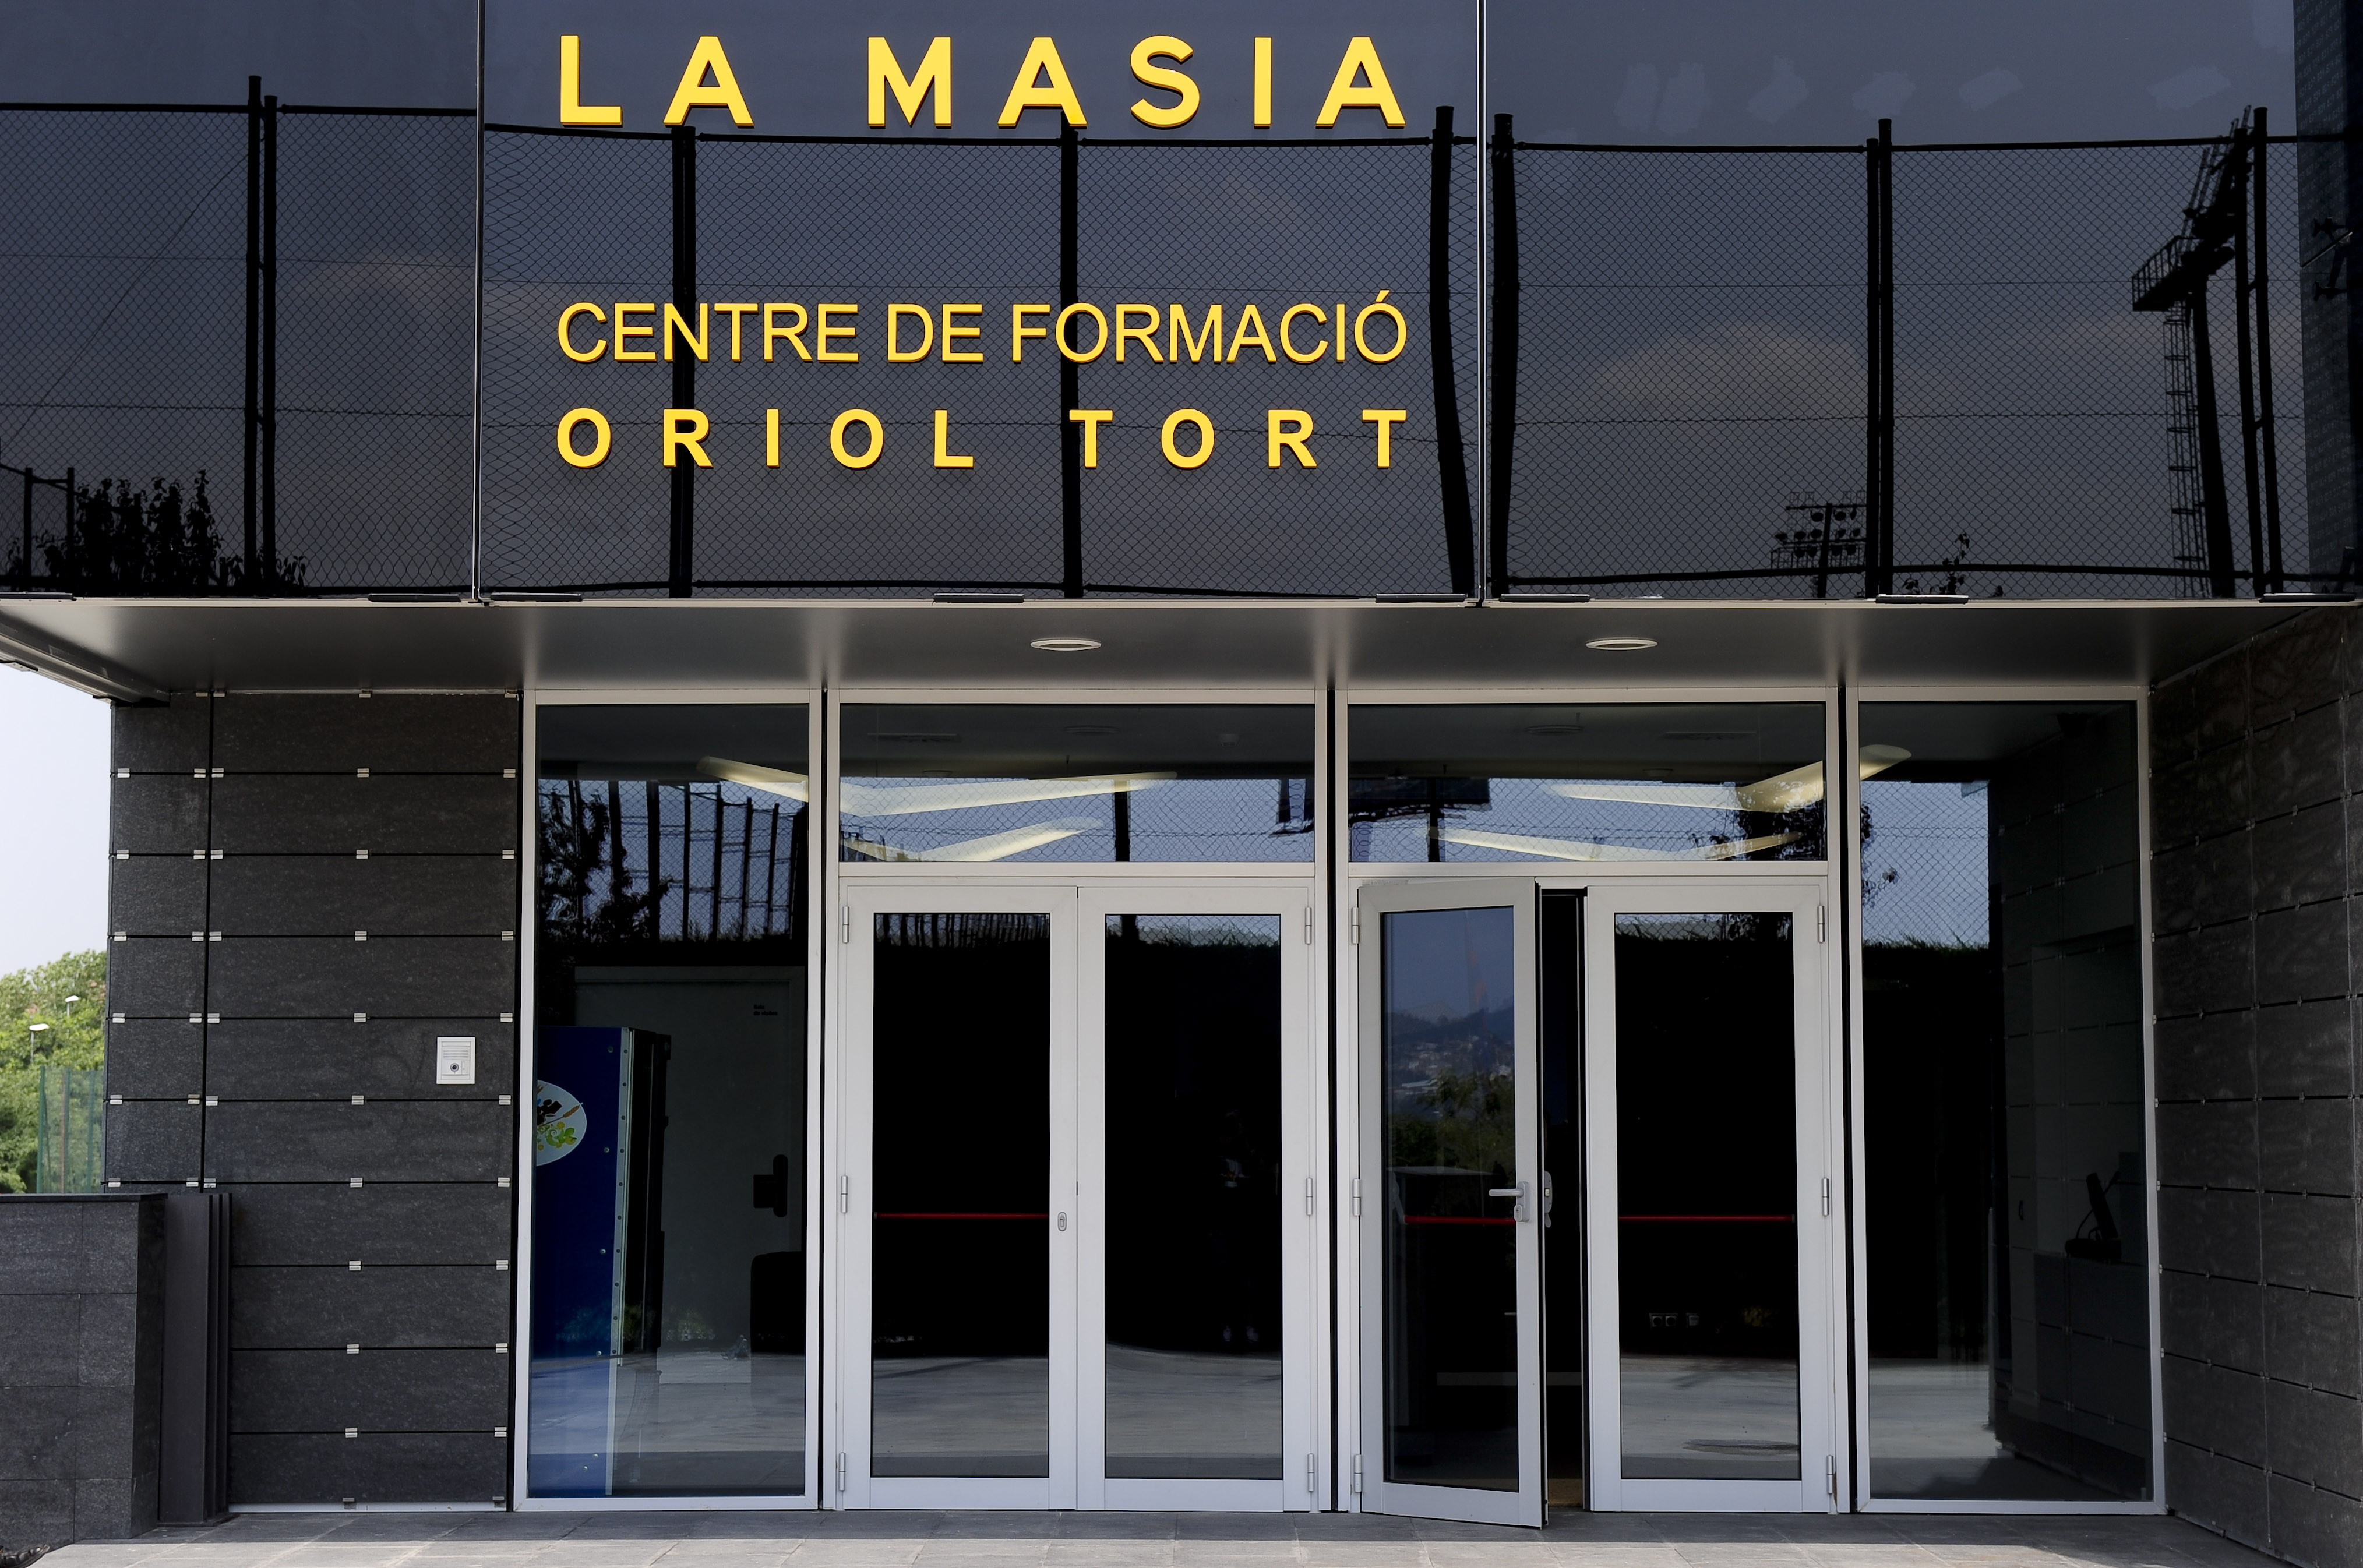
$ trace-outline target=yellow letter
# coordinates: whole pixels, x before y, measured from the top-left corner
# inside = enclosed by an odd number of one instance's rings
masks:
[[[973,456],[958,456],[949,453],[949,414],[947,410],[935,410],[935,445],[934,466],[939,469],[973,469],[975,462]]]
[[[865,469],[877,461],[882,450],[882,425],[875,414],[868,410],[856,408],[844,411],[833,422],[830,433],[831,451],[840,464],[850,469]],[[870,436],[866,451],[857,456],[848,451],[844,438],[849,426],[857,423],[865,425]]]
[[[780,465],[780,414],[778,408],[766,409],[766,462],[768,467],[777,469]]]
[[[1177,303],[1170,306],[1168,358],[1179,362],[1185,346],[1192,362],[1200,362],[1206,348],[1211,343],[1216,363],[1221,362],[1223,354],[1222,324],[1222,306],[1217,303],[1209,305],[1202,330],[1193,336],[1190,331],[1186,309]]]
[[[1304,443],[1313,431],[1313,421],[1309,414],[1301,410],[1268,409],[1268,467],[1275,469],[1281,466],[1282,448],[1292,451],[1304,468],[1310,469],[1318,467]]]
[[[1371,305],[1365,308],[1355,316],[1354,338],[1357,348],[1366,360],[1374,363],[1389,363],[1403,352],[1407,341],[1407,325],[1402,311],[1386,302],[1391,291],[1381,289]],[[1394,346],[1384,354],[1374,353],[1368,344],[1366,332],[1369,319],[1379,313],[1392,318],[1396,335]]]
[[[1340,302],[1336,304],[1335,333],[1335,360],[1339,363],[1345,362],[1346,357],[1348,324],[1347,308],[1344,303]]]
[[[621,105],[586,105],[581,103],[580,39],[578,35],[562,35],[560,39],[560,118],[562,126],[617,127],[622,124]]]
[[[1237,330],[1226,359],[1226,362],[1237,362],[1242,346],[1251,343],[1261,348],[1269,363],[1277,363],[1277,358],[1258,307],[1250,302],[1242,311]],[[1250,337],[1249,326],[1254,329]]]
[[[699,410],[669,408],[663,411],[663,467],[675,467],[679,451],[686,449],[698,468],[708,468],[712,466],[702,444],[709,433],[711,421]]]
[[[1317,341],[1308,352],[1299,352],[1290,335],[1291,323],[1301,315],[1306,315],[1326,324],[1326,313],[1319,306],[1307,304],[1300,304],[1289,307],[1282,316],[1280,336],[1281,347],[1292,362],[1302,364],[1315,362],[1327,351],[1328,346],[1326,338]]]
[[[1097,307],[1087,303],[1076,303],[1060,311],[1056,320],[1055,339],[1061,354],[1070,360],[1080,363],[1094,361],[1105,348],[1108,338],[1108,324],[1104,314]],[[1079,352],[1071,347],[1068,329],[1070,321],[1078,315],[1086,314],[1097,324],[1098,338],[1089,353]]]
[[[755,312],[759,307],[753,304],[716,304],[711,308],[730,316],[730,359],[734,363],[741,360],[741,319],[744,315]]]
[[[1211,420],[1204,413],[1193,409],[1182,409],[1168,416],[1162,426],[1160,439],[1164,456],[1175,467],[1189,469],[1203,466],[1210,457],[1215,444],[1215,431]],[[1180,452],[1174,440],[1178,426],[1186,422],[1195,425],[1199,433],[1199,443],[1196,451],[1187,456]]]
[[[1026,108],[1052,107],[1061,109],[1067,124],[1080,127],[1087,123],[1052,39],[1048,37],[1034,38],[997,122],[1002,128],[1014,127]],[[1037,83],[1037,78],[1047,72],[1048,82]]]
[[[1402,127],[1405,123],[1370,38],[1362,36],[1351,39],[1315,125],[1323,129],[1334,127],[1342,109],[1357,107],[1378,108],[1389,127]],[[1356,86],[1353,82],[1358,72],[1367,72],[1366,85]]]
[[[772,362],[775,340],[784,338],[793,348],[799,359],[810,362],[812,356],[804,344],[802,337],[807,324],[808,316],[804,305],[793,303],[780,303],[764,305],[764,361]],[[775,313],[794,312],[793,326],[780,326],[775,318]]]
[[[1406,419],[1407,411],[1400,409],[1364,409],[1361,413],[1362,421],[1375,425],[1377,436],[1376,450],[1378,469],[1391,468],[1392,431],[1394,425]]]
[[[614,306],[615,359],[619,361],[654,361],[658,357],[655,349],[627,350],[624,346],[625,338],[634,337],[654,337],[655,326],[631,326],[626,320],[627,313],[654,313],[657,307],[654,304],[619,304]]]
[[[717,36],[700,37],[663,121],[668,127],[684,124],[689,110],[694,107],[727,107],[735,125],[744,129],[754,124]],[[703,81],[710,70],[716,80],[709,87]],[[1399,118],[1390,123],[1402,124]]]
[[[604,355],[607,345],[604,338],[598,339],[588,352],[578,351],[571,343],[570,330],[571,320],[579,315],[588,314],[596,321],[604,324],[606,319],[605,313],[594,304],[580,303],[568,306],[559,319],[558,335],[562,352],[572,361],[586,363],[596,361]]]
[[[830,318],[833,313],[858,314],[859,305],[852,304],[821,304],[815,306],[817,317],[815,337],[818,348],[816,359],[822,362],[857,362],[860,357],[858,350],[834,350],[827,346],[832,338],[854,337],[857,326],[838,326],[832,325]]]
[[[1160,315],[1154,305],[1127,304],[1115,306],[1115,344],[1117,363],[1125,362],[1125,348],[1127,338],[1138,341],[1154,362],[1163,362],[1163,357],[1153,341]],[[1134,312],[1146,316],[1146,322],[1137,326],[1126,325]]]
[[[1193,80],[1179,71],[1154,65],[1153,59],[1162,56],[1185,63],[1194,53],[1190,46],[1172,36],[1159,35],[1142,39],[1131,53],[1131,67],[1136,78],[1147,85],[1178,94],[1179,103],[1162,107],[1144,98],[1131,105],[1132,115],[1143,123],[1159,128],[1173,128],[1186,124],[1197,114],[1201,102],[1200,89]]]
[[[1098,439],[1099,426],[1114,418],[1112,410],[1074,409],[1068,412],[1069,421],[1082,425],[1082,467],[1095,469],[1098,465]]]
[[[907,124],[915,124],[921,100],[931,86],[934,94],[934,125],[948,128],[951,123],[950,38],[940,36],[933,38],[914,78],[905,79],[885,37],[872,36],[868,40],[868,124],[872,127],[885,126],[885,96],[890,86]]]
[[[557,446],[560,456],[569,464],[579,469],[595,468],[604,462],[609,452],[611,437],[610,426],[605,417],[595,409],[584,407],[569,411],[560,421],[557,429]],[[572,444],[572,434],[577,425],[586,424],[593,428],[594,438],[592,449],[587,453],[577,452]]]
[[[932,351],[935,335],[933,315],[922,306],[900,303],[889,304],[889,329],[887,356],[891,363],[908,363],[923,359]],[[904,318],[915,318],[922,326],[923,338],[916,349],[904,350],[899,345],[899,324]]]
[[[1049,332],[1048,327],[1025,326],[1025,318],[1030,315],[1048,315],[1052,307],[1045,304],[1014,304],[1012,307],[1012,363],[1022,362],[1022,340],[1031,337],[1046,337]]]
[[[1272,123],[1271,50],[1272,39],[1269,37],[1257,37],[1254,40],[1253,89],[1253,126],[1258,128],[1269,128]]]
[[[955,315],[981,315],[982,308],[980,304],[946,304],[942,307],[942,358],[945,362],[982,363],[984,358],[981,350],[956,350],[951,347],[954,337],[981,338],[981,326],[959,326],[954,325]]]
[[[701,302],[699,324],[695,334],[692,333],[686,321],[671,303],[663,305],[663,359],[669,363],[674,359],[675,333],[687,343],[695,359],[703,362],[709,358],[710,317],[708,305]]]

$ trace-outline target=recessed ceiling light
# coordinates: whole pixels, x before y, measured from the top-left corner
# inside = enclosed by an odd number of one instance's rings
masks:
[[[1659,644],[1653,639],[1636,636],[1613,636],[1589,640],[1585,646],[1592,650],[1619,652],[1640,651],[1655,647]]]
[[[1067,652],[1093,651],[1101,647],[1102,644],[1096,640],[1080,637],[1049,637],[1032,640],[1030,646],[1042,651]]]

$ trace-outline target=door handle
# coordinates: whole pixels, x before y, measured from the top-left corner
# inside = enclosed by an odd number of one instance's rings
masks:
[[[1516,1220],[1523,1222],[1528,1219],[1526,1198],[1529,1185],[1522,1180],[1514,1187],[1486,1190],[1489,1198],[1508,1198],[1515,1199],[1514,1216]]]

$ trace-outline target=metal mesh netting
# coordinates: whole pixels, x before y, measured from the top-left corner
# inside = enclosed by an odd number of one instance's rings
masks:
[[[282,112],[278,132],[277,357],[277,538],[280,550],[306,560],[310,588],[466,589],[471,580],[471,407],[474,127],[469,117],[335,112]]]
[[[0,462],[49,478],[75,473],[73,516],[35,529],[35,584],[99,593],[310,592],[469,585],[471,571],[473,123],[467,115],[266,107],[226,108],[0,107],[0,204],[11,215],[0,273],[13,298],[39,304],[0,323]],[[24,577],[21,526],[0,550],[13,580]],[[251,496],[246,480],[250,406],[258,478]],[[260,559],[248,570],[250,513]]]
[[[1605,592],[1754,597],[1812,594],[1818,565],[1778,547],[1775,538],[1812,526],[1810,507],[1860,498],[1865,450],[1864,171],[1861,149],[1708,153],[1529,147],[1515,151],[1520,324],[1506,585],[1593,586]],[[1831,595],[1860,593],[1859,545],[1850,578],[1832,579]]]
[[[0,211],[7,215],[0,251],[0,285],[16,306],[0,318],[0,461],[53,478],[73,468],[80,486],[113,480],[145,488],[158,479],[192,488],[203,473],[214,512],[235,526],[240,513],[247,142],[244,113],[0,109]],[[63,545],[62,506],[52,527],[37,527],[35,579],[47,587],[52,578],[42,543]],[[2,547],[17,571],[21,537]]]
[[[1304,145],[898,141],[698,137],[690,173],[670,138],[497,128],[486,137],[485,584],[610,591],[902,592],[926,588],[1085,589],[1108,592],[1355,593],[1449,589],[1426,315],[1433,149],[1426,138]],[[684,522],[657,453],[674,365],[568,362],[551,337],[567,305],[671,300],[677,258],[670,226],[614,225],[611,207],[572,198],[592,188],[642,212],[671,212],[677,185],[694,191],[694,294],[705,304],[749,302],[733,352],[730,318],[716,311],[693,389],[713,432]],[[1011,361],[1012,305],[1060,301],[1063,158],[1074,157],[1076,297],[1150,330],[1077,367],[1072,406],[1110,411],[1078,486],[1079,560],[1070,559],[1062,468],[1069,405],[1057,349],[1037,337]],[[1479,326],[1477,149],[1455,147],[1449,188],[1455,381],[1464,451],[1473,449]],[[859,363],[817,363],[815,333],[770,342],[760,306],[847,304]],[[899,324],[904,348],[937,336],[955,303],[982,362],[884,362],[890,306],[926,311]],[[610,459],[594,469],[570,469],[553,449],[558,417],[573,406],[599,408],[613,430]],[[1326,345],[1317,364],[1235,343],[1250,305],[1269,337],[1297,303],[1319,304],[1322,323],[1297,322],[1295,343]],[[1186,407],[1207,414],[1218,453],[1200,469],[1168,463],[1159,435],[1167,415]],[[1352,319],[1383,290],[1406,320],[1402,354],[1384,318],[1364,335],[1386,363],[1336,351],[1337,312]],[[1316,471],[1267,469],[1267,408],[1303,409]],[[831,455],[831,422],[846,408],[870,409],[883,430],[880,460],[853,469]],[[1401,408],[1390,468],[1379,470],[1370,407]],[[936,467],[934,413],[947,413],[946,450],[975,467]],[[673,539],[691,538],[689,583],[671,584]],[[765,411],[779,410],[779,463],[767,466]],[[1207,345],[1208,307],[1218,304],[1228,344]],[[1080,353],[1100,330],[1087,320],[1071,329]]]
[[[1525,146],[1515,151],[1520,321],[1504,583],[1714,597],[1851,596],[1864,591],[1869,493],[1871,208],[1864,149],[1633,150]],[[2197,431],[2189,331],[2131,304],[2134,271],[2181,229],[2207,145],[2182,143],[2007,148],[1897,148],[1892,151],[1893,406],[1892,587],[1903,591],[2081,597],[2197,596],[2212,591],[2197,511]],[[2224,263],[2208,291],[2216,405],[2238,591],[2273,586],[2275,517],[2286,580],[2303,585],[2307,531],[2295,148],[2269,149],[2267,306],[2277,464],[2261,453],[2253,527],[2245,469],[2234,266]]]
[[[2191,418],[2169,395],[2173,342],[2164,314],[2132,309],[2130,276],[2180,228],[2203,149],[2188,145],[2052,149],[1896,149],[1894,182],[1897,366],[1895,533],[1897,586],[1971,593],[2100,597],[2204,596],[2209,585],[2193,521],[2178,513],[2176,424]],[[2280,524],[2291,569],[2304,569],[2302,333],[2296,284],[2298,229],[2293,149],[2270,149],[2268,231],[2276,277],[2269,304],[2280,467]],[[2247,519],[2242,483],[2234,271],[2227,263],[2209,288],[2219,432],[2229,481],[2236,571],[2248,572]]]

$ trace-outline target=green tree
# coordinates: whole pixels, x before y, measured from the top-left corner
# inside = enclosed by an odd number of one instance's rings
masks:
[[[35,1176],[39,1066],[43,1065],[92,1069],[104,1065],[106,954],[96,949],[67,955],[53,961],[0,977],[0,1191],[30,1191]]]

